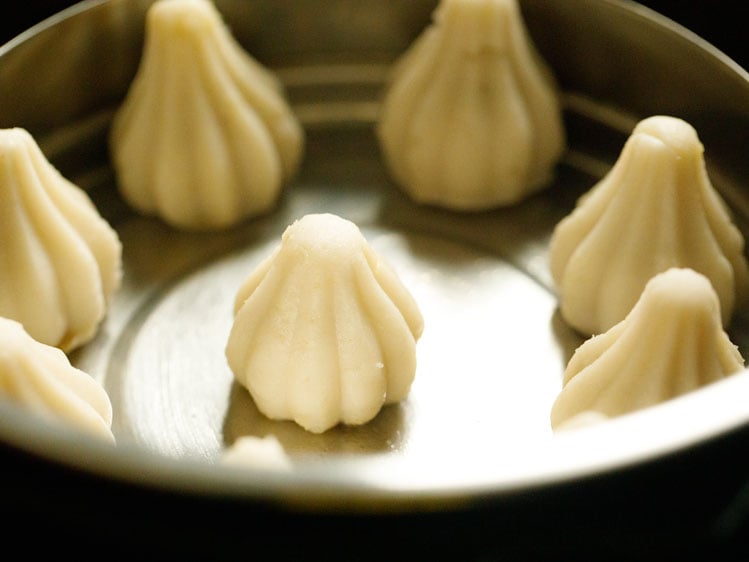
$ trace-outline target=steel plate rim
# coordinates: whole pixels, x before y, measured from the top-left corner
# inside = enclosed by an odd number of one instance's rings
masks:
[[[749,423],[749,412],[744,399],[749,393],[749,368],[725,379],[669,401],[587,427],[566,430],[552,437],[549,448],[514,458],[510,463],[500,454],[487,455],[487,463],[476,471],[469,485],[463,472],[458,483],[450,473],[433,472],[429,475],[408,471],[408,467],[383,457],[379,461],[367,460],[372,466],[365,478],[351,478],[345,463],[359,462],[354,458],[299,465],[298,470],[287,473],[262,468],[225,466],[198,459],[174,459],[131,445],[113,446],[94,437],[31,417],[10,403],[0,403],[0,417],[7,421],[0,426],[0,439],[14,447],[53,465],[87,473],[91,476],[166,492],[204,497],[231,497],[235,499],[268,501],[295,508],[320,510],[441,509],[449,506],[466,505],[479,498],[498,498],[552,486],[565,486],[594,476],[620,471],[699,447],[734,431],[745,429]],[[507,464],[513,465],[512,476],[507,475]],[[549,463],[539,463],[539,459],[554,460]]]
[[[234,499],[270,501],[297,508],[364,511],[387,509],[429,509],[469,503],[480,497],[500,497],[546,486],[567,485],[593,476],[629,468],[704,445],[727,434],[749,428],[749,411],[744,398],[749,395],[749,368],[697,391],[598,425],[564,432],[553,437],[550,455],[562,455],[574,451],[560,469],[558,464],[553,471],[522,472],[510,478],[491,477],[491,465],[481,471],[482,477],[471,484],[454,484],[445,474],[441,485],[413,485],[404,487],[402,473],[398,479],[400,484],[381,475],[362,480],[348,478],[345,471],[330,470],[330,465],[312,466],[309,471],[287,474],[254,468],[221,466],[197,459],[173,459],[131,445],[113,446],[69,428],[53,425],[29,415],[14,405],[0,398],[0,442],[53,465],[86,473],[91,476],[162,491],[206,497],[230,497]],[[667,28],[719,60],[749,85],[749,72],[716,47],[674,21],[642,5],[622,0],[602,0],[606,3]],[[0,46],[0,56],[59,21],[104,4],[108,0],[84,0],[41,22]],[[527,468],[521,461],[515,466]],[[626,442],[636,445],[624,448]]]

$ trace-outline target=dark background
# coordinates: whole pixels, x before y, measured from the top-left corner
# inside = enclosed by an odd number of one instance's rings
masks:
[[[744,14],[747,6],[746,0],[641,0],[640,3],[670,18],[708,41],[728,55],[745,68],[749,68],[749,53],[743,27],[749,21]],[[3,13],[0,17],[0,45],[20,33],[58,11],[75,3],[70,0],[28,0],[24,2],[13,3],[12,14],[9,2],[4,2],[2,9]]]
[[[0,445],[0,507],[8,526],[3,522],[3,549],[15,544],[27,555],[45,553],[72,553],[80,560],[106,560],[123,556],[138,559],[221,560],[447,560],[459,562],[489,562],[505,560],[628,560],[665,562],[672,560],[749,560],[746,547],[749,536],[749,427],[676,457],[644,464],[627,471],[588,480],[575,487],[541,489],[496,503],[489,500],[464,512],[411,515],[345,516],[286,513],[271,506],[256,505],[253,510],[227,502],[182,497],[114,485],[38,463]],[[723,51],[743,67],[749,67],[741,1],[642,0],[643,4],[676,21]],[[70,4],[69,0],[28,1],[2,4],[0,19],[0,45]],[[12,466],[20,467],[14,476]]]

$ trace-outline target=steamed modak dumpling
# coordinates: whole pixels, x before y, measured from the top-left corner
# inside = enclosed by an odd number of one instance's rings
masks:
[[[624,318],[639,297],[647,281],[656,274],[672,267],[692,268],[708,278],[718,294],[723,325],[728,325],[738,300],[744,299],[747,293],[748,272],[744,249],[744,238],[733,222],[725,203],[712,185],[706,170],[702,145],[694,128],[679,118],[657,115],[643,120],[634,129],[612,169],[591,190],[581,197],[572,213],[557,224],[550,242],[550,268],[558,293],[561,315],[570,326],[587,335],[602,333]]]
[[[409,393],[416,369],[416,343],[423,331],[423,319],[414,299],[391,268],[375,253],[354,223],[332,214],[309,214],[288,226],[278,247],[244,281],[235,299],[235,315],[226,350],[227,359],[237,381],[248,389],[259,410],[269,418],[292,420],[311,432],[320,433],[340,423],[352,425],[363,424],[375,417],[384,404],[402,401]]]
[[[122,273],[122,248],[118,235],[102,217],[86,193],[68,180],[48,161],[30,133],[22,128],[0,129],[0,316],[19,321],[33,338],[43,343],[69,351],[93,339],[105,315],[112,296],[120,286]]]
[[[593,412],[611,418],[660,403],[699,388],[743,370],[745,360],[722,327],[718,297],[711,283],[705,276],[687,268],[671,268],[651,278],[641,296],[626,318],[604,333],[587,339],[574,353],[565,370],[563,386],[551,409],[551,424],[554,429],[573,424],[575,418]]]
[[[303,149],[303,131],[285,98],[285,93],[276,76],[247,53],[233,37],[211,0],[158,0],[147,12],[144,50],[139,68],[122,105],[114,117],[110,139],[110,148],[120,190],[125,200],[142,213],[157,215],[174,227],[193,230],[207,230],[231,227],[242,220],[268,211],[276,204],[283,186],[296,172]]]
[[[114,437],[111,431],[112,407],[105,389],[86,373],[72,366],[64,352],[58,348],[41,343],[32,338],[18,321],[0,317],[0,396],[35,414],[52,421],[59,421],[114,443]]]
[[[513,204],[550,184],[556,166],[566,147],[561,108],[555,79],[531,41],[516,0],[441,0],[435,11],[432,23],[397,61],[385,94],[377,127],[378,138],[387,164],[394,178],[415,201],[461,211],[473,211]]]

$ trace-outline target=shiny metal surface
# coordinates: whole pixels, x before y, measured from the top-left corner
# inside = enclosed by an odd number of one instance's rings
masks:
[[[456,214],[415,205],[389,181],[372,131],[389,66],[429,20],[435,1],[216,1],[235,35],[257,59],[278,72],[307,133],[307,151],[300,175],[285,190],[277,211],[218,234],[182,233],[131,212],[117,194],[106,148],[106,128],[138,65],[147,0],[82,2],[0,49],[0,127],[23,126],[36,135],[43,150],[65,175],[89,192],[103,214],[119,232],[124,246],[125,281],[96,340],[71,355],[72,362],[102,382],[112,398],[117,446],[114,450],[62,428],[45,426],[6,403],[0,403],[0,439],[47,459],[116,479],[205,494],[259,497],[317,508],[348,505],[356,509],[433,506],[574,479],[687,447],[748,422],[749,372],[649,410],[566,435],[552,436],[548,417],[567,359],[582,340],[559,319],[545,251],[552,228],[613,162],[634,123],[658,112],[682,117],[695,125],[705,146],[711,178],[736,212],[737,224],[747,233],[749,166],[744,158],[749,120],[749,78],[743,70],[696,37],[634,3],[611,0],[523,1],[522,5],[531,33],[562,84],[570,148],[552,187],[514,208],[474,214]],[[369,424],[312,435],[290,422],[272,422],[259,414],[248,394],[233,381],[223,354],[236,288],[257,262],[271,250],[288,224],[309,212],[334,212],[357,223],[374,248],[393,265],[418,301],[425,319],[415,382],[407,402],[387,407]],[[291,455],[296,469],[289,475],[219,466],[220,451],[241,435],[275,435]],[[743,310],[728,331],[745,356],[749,356],[749,331]]]

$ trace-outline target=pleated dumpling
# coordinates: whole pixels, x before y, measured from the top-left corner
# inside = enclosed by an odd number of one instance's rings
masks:
[[[122,248],[118,235],[100,214],[85,192],[65,178],[46,158],[30,133],[22,128],[0,129],[0,315],[19,321],[33,338],[43,343],[69,351],[89,341],[95,334],[108,309],[109,301],[120,285],[122,273]]]
[[[722,327],[718,297],[711,283],[705,276],[687,268],[671,268],[651,278],[638,301],[626,318],[604,333],[587,339],[574,353],[565,370],[563,386],[551,409],[551,425],[555,428],[573,424],[573,420],[592,411],[608,419],[657,404],[699,388],[743,370],[745,360]]]
[[[727,206],[713,186],[707,174],[703,147],[694,128],[684,120],[674,117],[658,115],[643,120],[634,128],[612,170],[581,198],[573,212],[557,224],[550,242],[550,268],[558,293],[561,315],[570,326],[587,335],[602,333],[623,319],[637,300],[649,278],[672,267],[691,268],[705,275],[713,285],[719,297],[723,324],[727,325],[738,302],[746,298],[749,277],[743,236],[733,222]]]
[[[0,317],[0,396],[35,414],[54,422],[61,422],[112,442],[114,437],[111,431],[112,409],[110,400],[104,388],[86,373],[72,366],[64,352],[58,348],[41,343],[32,338],[18,321]]]
[[[147,12],[144,50],[139,68],[122,105],[114,117],[110,135],[110,148],[120,190],[125,200],[143,214],[157,215],[176,228],[203,230],[228,228],[249,217],[269,211],[278,200],[282,187],[296,172],[303,150],[303,130],[287,101],[281,84],[275,75],[246,52],[231,34],[211,0],[157,0]]]
[[[245,280],[236,296],[234,321],[226,349],[228,363],[237,381],[248,389],[259,410],[269,418],[293,420],[310,432],[321,433],[340,423],[351,425],[363,424],[375,417],[384,404],[401,401],[408,395],[416,370],[416,343],[423,331],[423,319],[416,302],[392,269],[375,253],[354,223],[333,214],[309,214],[288,226],[278,247]]]
[[[514,204],[550,184],[554,176],[554,170],[566,147],[562,112],[555,78],[531,41],[516,0],[440,0],[432,23],[397,61],[385,94],[377,126],[378,137],[387,165],[395,180],[415,201],[462,211],[473,211]]]

